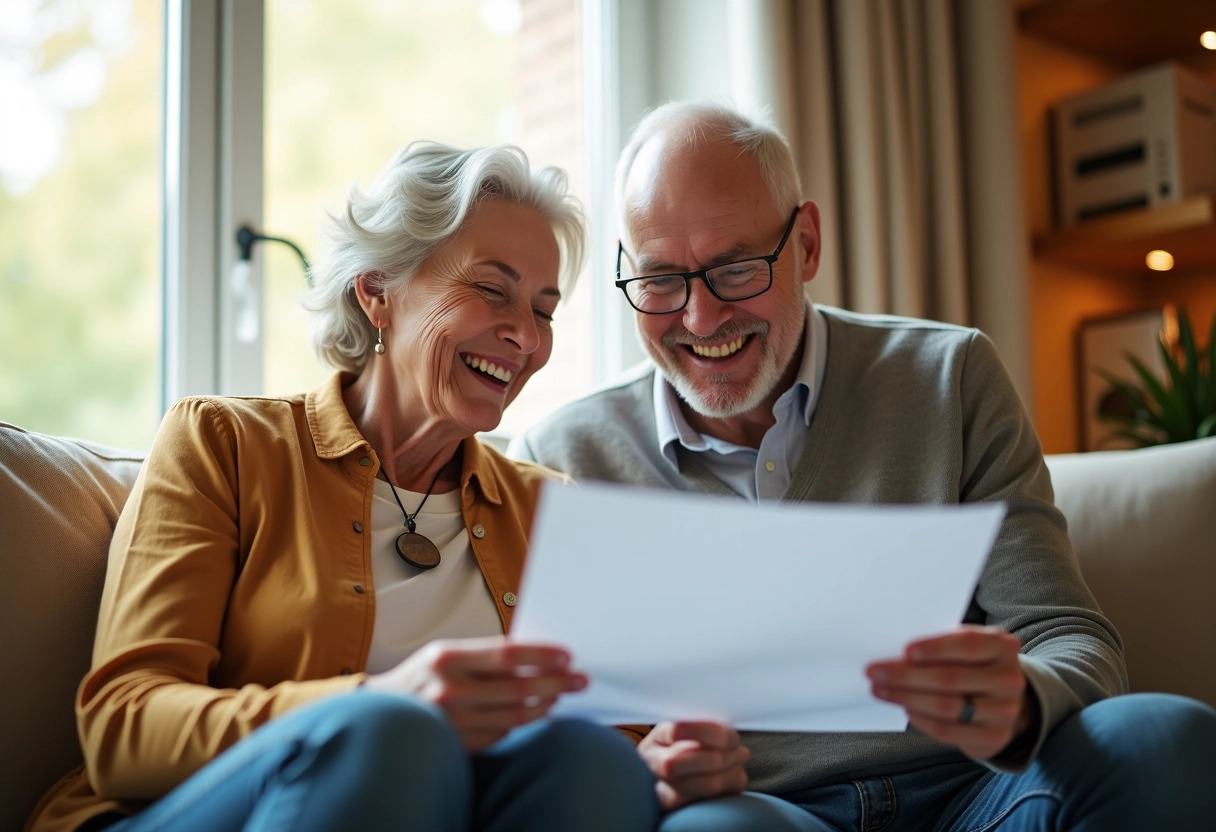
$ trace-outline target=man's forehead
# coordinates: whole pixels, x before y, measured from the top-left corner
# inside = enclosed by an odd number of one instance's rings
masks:
[[[683,269],[749,252],[755,244],[755,206],[745,206],[736,200],[717,205],[697,204],[665,206],[661,209],[649,206],[628,212],[627,244],[638,268],[649,270],[666,267]]]

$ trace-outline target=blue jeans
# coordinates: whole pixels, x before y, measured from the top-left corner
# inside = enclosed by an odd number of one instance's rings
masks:
[[[657,825],[659,810],[652,777],[631,744],[610,728],[574,720],[538,721],[477,754],[469,755],[441,712],[429,705],[399,696],[362,691],[323,700],[275,719],[226,751],[168,794],[134,816],[90,827],[115,832],[270,832],[311,832],[400,830],[505,832],[529,830],[650,831]]]
[[[691,805],[665,816],[660,832],[978,832],[1051,831],[1102,832],[1212,829],[1216,824],[1216,711],[1200,702],[1165,694],[1125,695],[1095,703],[1062,723],[1047,740],[1035,762],[1021,774],[999,774],[968,760],[906,773],[808,789],[775,797],[751,792]]]

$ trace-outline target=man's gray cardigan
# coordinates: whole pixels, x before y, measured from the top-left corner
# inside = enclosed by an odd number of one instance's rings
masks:
[[[1127,690],[1121,642],[1082,580],[1033,427],[990,341],[977,330],[906,318],[859,315],[819,305],[827,321],[828,353],[824,381],[805,446],[783,500],[899,504],[1004,501],[1009,511],[964,620],[998,626],[1018,636],[1023,643],[1022,666],[1041,706],[1042,728],[1035,746],[1013,759],[992,761],[993,768],[1017,770],[1027,765],[1048,733],[1062,720],[1089,703]],[[564,472],[579,480],[597,480],[707,493],[734,494],[690,453],[680,447],[678,471],[662,454],[657,443],[652,391],[654,367],[646,366],[626,380],[567,405],[511,443],[511,454]],[[854,778],[894,773],[962,758],[956,751],[910,729],[901,733],[745,733],[744,740],[751,750],[750,788],[775,794]],[[812,529],[806,539],[807,557],[818,557]],[[762,554],[753,554],[749,568],[764,569]],[[797,650],[797,633],[790,633],[790,651]]]

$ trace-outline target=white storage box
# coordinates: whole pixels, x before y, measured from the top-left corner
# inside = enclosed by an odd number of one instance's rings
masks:
[[[1216,193],[1216,87],[1177,64],[1167,63],[1136,72],[1100,88],[1059,102],[1054,111],[1054,127],[1058,223],[1063,226],[1122,211],[1176,202],[1200,192]]]

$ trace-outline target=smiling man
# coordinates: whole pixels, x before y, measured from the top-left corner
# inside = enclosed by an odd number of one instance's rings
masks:
[[[908,318],[860,315],[810,303],[803,291],[817,271],[821,245],[818,208],[804,200],[789,146],[774,128],[717,105],[674,103],[656,109],[639,123],[618,164],[616,186],[620,233],[617,284],[636,312],[637,332],[651,360],[626,379],[567,406],[514,441],[510,451],[576,477],[762,500],[953,504],[976,501],[1006,501],[1009,511],[963,623],[950,633],[926,634],[867,670],[874,696],[904,707],[911,727],[901,733],[744,734],[720,723],[660,723],[641,741],[639,751],[656,776],[666,832],[681,830],[886,830],[1198,828],[1216,813],[1205,779],[1216,767],[1216,712],[1197,702],[1163,695],[1127,695],[1121,642],[1081,579],[1033,428],[989,340],[977,330]],[[740,568],[766,570],[764,551],[741,553]],[[808,533],[807,558],[848,556],[816,549]]]

